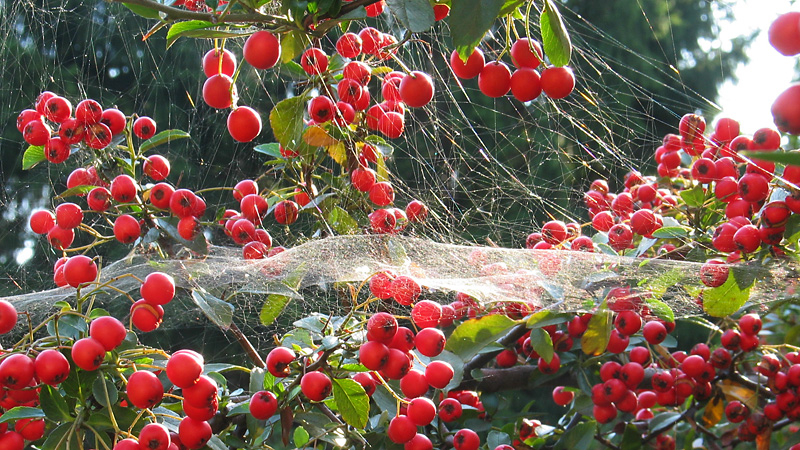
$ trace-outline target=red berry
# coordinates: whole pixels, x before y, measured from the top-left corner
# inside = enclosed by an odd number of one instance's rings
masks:
[[[160,155],[151,155],[145,159],[143,166],[143,172],[156,181],[164,180],[170,174],[170,163],[166,158]]]
[[[332,383],[329,377],[323,373],[318,371],[311,371],[302,376],[300,384],[301,390],[306,397],[313,401],[321,401],[328,397],[331,392],[332,387]]]
[[[70,370],[70,366],[68,360],[60,351],[49,349],[38,354],[34,362],[35,375],[42,383],[54,386],[58,385],[68,377]]]
[[[301,56],[300,63],[305,72],[310,75],[318,75],[326,71],[328,67],[328,55],[320,48],[313,47],[306,50]]]
[[[141,409],[152,408],[163,400],[164,391],[162,383],[154,373],[149,371],[140,370],[135,372],[128,378],[127,391],[128,400],[134,406]]]
[[[227,127],[230,134],[237,142],[250,142],[261,133],[262,125],[261,117],[255,110],[247,106],[240,106],[230,112],[227,121]]]
[[[56,218],[54,214],[47,210],[37,210],[32,213],[29,220],[29,224],[32,231],[37,234],[45,234],[56,225]]]
[[[141,116],[134,121],[133,126],[133,131],[136,136],[142,139],[149,139],[155,135],[156,131],[156,125],[155,121],[151,118],[146,116]]]
[[[792,56],[800,54],[800,16],[800,12],[792,11],[783,14],[774,20],[770,26],[768,32],[769,43],[780,53],[785,56]]]
[[[139,435],[139,444],[142,449],[153,450],[168,450],[171,442],[169,431],[163,424],[155,423],[149,423],[142,428]]]
[[[210,77],[219,74],[223,74],[232,77],[236,69],[236,56],[230,51],[226,49],[218,49],[214,48],[205,53],[202,59],[202,65],[203,71],[206,77]]]
[[[538,67],[543,60],[543,52],[539,43],[535,40],[531,40],[527,38],[523,38],[514,42],[511,48],[510,52],[513,64],[518,68],[529,68],[534,69]]]
[[[287,377],[290,373],[290,369],[289,364],[295,360],[296,354],[291,349],[284,347],[275,347],[268,355],[266,361],[268,371],[275,377]]]
[[[434,93],[434,89],[433,82],[430,76],[425,73],[417,71],[414,71],[404,77],[400,83],[399,92],[402,101],[410,107],[421,107],[426,105],[432,100]]]
[[[245,60],[255,68],[264,70],[271,68],[276,65],[280,57],[281,51],[280,43],[275,36],[267,31],[258,31],[249,37],[246,41],[243,48],[243,53]]]
[[[480,439],[476,432],[467,428],[462,428],[454,434],[453,445],[456,450],[477,450],[480,445]]]
[[[89,329],[89,336],[96,340],[103,346],[106,351],[112,351],[118,347],[124,340],[127,334],[125,326],[117,319],[111,316],[103,316],[92,320]]]
[[[454,73],[460,78],[465,79],[470,79],[479,75],[484,67],[485,63],[483,52],[476,47],[468,58],[466,62],[462,61],[456,50],[453,51],[450,58],[450,64]]]
[[[68,284],[73,287],[77,287],[82,284],[92,282],[97,278],[98,270],[96,263],[90,258],[84,255],[77,255],[70,258],[64,265],[64,275]]]
[[[508,93],[511,87],[511,72],[506,64],[498,61],[492,61],[485,64],[478,76],[478,82],[479,88],[484,95],[493,98],[501,97]]]
[[[667,335],[667,331],[665,326],[661,322],[657,321],[648,321],[644,326],[643,331],[643,335],[645,339],[649,344],[654,345],[661,344],[659,343],[663,342]]]
[[[569,95],[573,90],[575,86],[575,78],[572,69],[568,67],[551,67],[543,70],[541,76],[541,86],[544,93],[553,99],[560,99]]]
[[[80,368],[86,371],[93,371],[98,369],[103,361],[106,351],[102,343],[90,337],[77,340],[73,345],[71,352],[72,358],[76,365]]]
[[[251,415],[258,420],[266,420],[273,416],[277,411],[278,404],[276,396],[272,392],[266,391],[261,391],[254,393],[250,400],[249,409]]]

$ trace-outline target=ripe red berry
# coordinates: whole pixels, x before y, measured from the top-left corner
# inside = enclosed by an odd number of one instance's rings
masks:
[[[657,321],[648,321],[644,326],[643,331],[643,335],[649,344],[654,345],[661,344],[659,343],[663,342],[667,335],[667,331],[665,326],[661,322]]]
[[[153,305],[163,305],[168,303],[174,298],[176,289],[174,278],[166,273],[158,272],[153,272],[147,275],[140,289],[140,294],[144,300]]]
[[[153,450],[168,450],[171,442],[169,431],[163,424],[155,423],[149,423],[142,428],[139,435],[139,444],[142,449]]]
[[[132,243],[138,239],[141,233],[141,228],[138,220],[127,214],[125,214],[120,216],[115,220],[113,230],[116,239],[120,242],[126,244]]]
[[[136,136],[142,139],[148,139],[154,136],[156,132],[156,125],[155,121],[151,118],[146,116],[141,116],[134,121],[133,126],[133,131]]]
[[[128,399],[131,404],[140,409],[151,408],[160,403],[163,398],[164,392],[162,383],[154,373],[149,371],[140,370],[135,372],[128,378],[127,392]]]
[[[80,207],[74,203],[62,203],[55,208],[55,223],[60,227],[66,229],[72,229],[78,227],[81,223],[83,219],[83,214]]]
[[[752,313],[743,315],[738,322],[739,328],[743,334],[753,336],[758,334],[762,327],[762,321],[758,314]]]
[[[275,347],[268,355],[266,361],[268,371],[275,377],[287,377],[290,373],[290,369],[289,364],[296,359],[296,354],[291,349],[284,347]]]
[[[392,282],[390,288],[392,293],[392,297],[399,303],[402,305],[410,305],[418,298],[421,293],[421,289],[418,283],[413,279],[407,276],[397,276]]]
[[[117,135],[122,132],[125,128],[127,120],[124,114],[119,110],[114,108],[110,108],[103,111],[100,123],[106,125],[112,135]]]
[[[416,326],[420,328],[426,328],[438,326],[442,316],[442,306],[435,302],[428,300],[422,300],[414,305],[411,312],[412,319]]]
[[[132,177],[122,174],[124,175],[119,175],[112,180],[110,190],[112,197],[118,202],[123,203],[127,203],[131,202],[135,199],[137,191],[137,183]]]
[[[541,46],[537,41],[526,38],[522,38],[514,42],[511,48],[510,52],[513,64],[518,68],[529,68],[534,69],[538,67],[543,60],[543,52]]]
[[[446,339],[443,332],[436,328],[424,328],[417,333],[415,340],[415,344],[419,352],[424,355],[430,357],[438,356],[444,349],[446,343]]]
[[[260,115],[253,109],[247,106],[240,106],[230,112],[227,121],[227,127],[230,135],[238,142],[250,142],[261,133],[262,123]]]
[[[106,351],[112,351],[118,347],[123,341],[127,335],[127,331],[124,325],[117,319],[111,316],[103,316],[92,320],[89,329],[89,336],[101,343]]]
[[[311,371],[302,376],[300,384],[301,390],[306,397],[313,401],[321,401],[328,397],[332,389],[332,383],[329,377],[324,373],[317,371]]]
[[[318,75],[326,71],[328,67],[328,55],[320,48],[313,47],[308,49],[301,55],[300,64],[306,73],[310,75]]]
[[[800,16],[800,12],[792,11],[783,14],[774,20],[770,26],[768,32],[769,43],[780,53],[785,56],[792,56],[800,54]]]
[[[32,231],[37,234],[46,234],[56,223],[56,218],[54,214],[47,210],[37,210],[32,213],[30,217],[29,224]]]
[[[344,33],[337,41],[336,46],[337,51],[343,58],[356,58],[362,52],[362,40],[360,36],[351,32]]]
[[[575,78],[572,69],[568,67],[550,67],[543,70],[541,76],[541,86],[544,93],[553,99],[560,99],[569,95],[573,90],[575,86]]]
[[[444,389],[451,381],[454,375],[454,370],[450,364],[445,361],[437,360],[438,361],[433,361],[426,367],[425,374],[425,379],[429,385],[437,389]]]
[[[144,332],[149,332],[158,328],[162,322],[164,314],[163,308],[159,305],[153,305],[148,303],[143,299],[135,302],[131,307],[131,321],[136,328]]]
[[[243,53],[245,60],[255,68],[265,70],[273,67],[278,61],[280,57],[281,51],[280,43],[275,36],[267,31],[258,31],[249,37],[246,41],[243,48]]]
[[[68,99],[58,96],[48,99],[44,108],[44,114],[47,119],[53,122],[62,123],[70,117],[72,112],[72,106]]]
[[[75,119],[80,123],[86,125],[92,125],[99,122],[102,118],[103,109],[97,101],[90,99],[85,99],[78,103],[75,110]]]
[[[176,387],[183,388],[189,388],[198,382],[203,370],[204,365],[202,356],[195,352],[190,350],[182,350],[173,354],[167,363],[166,368],[167,375],[170,380]]]
[[[271,391],[258,391],[251,398],[249,406],[249,410],[251,415],[258,420],[266,420],[273,416],[276,413],[278,405],[276,396]]]
[[[43,383],[53,386],[58,385],[68,377],[70,370],[70,366],[68,360],[61,352],[51,349],[47,349],[38,354],[34,362],[34,369],[36,377]]]
[[[456,76],[463,79],[470,79],[479,75],[484,67],[485,63],[483,52],[476,47],[468,58],[466,62],[462,61],[456,49],[453,51],[450,58],[450,64],[452,69]]]
[[[98,341],[90,337],[77,340],[74,344],[71,351],[72,359],[78,367],[86,371],[93,371],[98,369],[103,361],[106,351],[103,345]]]
[[[425,426],[430,424],[433,420],[436,414],[436,408],[433,402],[426,397],[419,397],[412,399],[407,408],[407,416],[416,426]]]
[[[64,265],[64,275],[68,284],[73,287],[77,287],[82,284],[92,282],[97,278],[98,270],[96,263],[90,258],[84,255],[77,255],[70,258]]]
[[[217,74],[223,74],[232,77],[236,69],[236,56],[230,51],[226,49],[218,49],[214,48],[206,52],[202,59],[202,65],[203,71],[206,77],[210,77]]]
[[[417,427],[411,419],[404,415],[398,415],[392,418],[387,429],[387,435],[392,442],[399,444],[403,444],[412,440],[416,434]]]
[[[485,64],[478,76],[478,82],[479,88],[484,95],[493,98],[501,97],[508,93],[511,87],[511,71],[505,63],[497,61],[492,61]]]
[[[399,94],[402,101],[410,107],[421,107],[426,105],[432,100],[434,93],[434,86],[431,77],[424,72],[414,71],[404,77],[400,83],[399,90]]]
[[[456,450],[477,450],[480,445],[480,439],[476,432],[468,428],[462,428],[454,434],[453,445]]]
[[[166,179],[170,172],[170,163],[166,158],[160,155],[151,155],[144,160],[143,167],[143,172],[155,181],[160,181]]]
[[[298,217],[299,207],[294,201],[288,200],[284,200],[276,204],[273,212],[276,220],[279,224],[290,225],[296,221]]]

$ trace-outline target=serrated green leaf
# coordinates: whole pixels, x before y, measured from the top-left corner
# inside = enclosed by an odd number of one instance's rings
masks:
[[[336,406],[344,421],[351,426],[361,429],[365,428],[369,415],[369,398],[361,384],[351,379],[346,378],[344,379],[333,379],[333,395]]]
[[[588,355],[599,355],[603,353],[607,347],[612,329],[612,313],[607,308],[607,302],[604,300],[594,313],[588,324],[586,330],[581,338],[581,344],[583,352]]]
[[[552,0],[544,0],[544,7],[540,19],[540,27],[544,52],[554,66],[560,67],[569,64],[571,56],[572,45],[566,28],[559,12]]]
[[[530,343],[535,352],[549,364],[553,357],[554,353],[552,338],[546,331],[541,328],[534,328],[530,330]]]
[[[496,343],[497,339],[518,323],[506,316],[500,315],[490,315],[479,318],[471,319],[463,322],[456,328],[448,339],[445,348],[460,357],[463,361],[467,361],[476,355],[488,345]]]
[[[206,316],[210,320],[216,325],[226,331],[230,326],[232,322],[234,308],[233,305],[206,292],[195,288],[192,292],[192,298],[196,304]]]
[[[433,9],[430,0],[386,0],[386,4],[388,8],[397,19],[406,29],[412,32],[419,33],[427,31],[435,24],[435,18]]]
[[[22,406],[18,406],[10,409],[0,416],[0,423],[2,423],[24,419],[35,419],[44,418],[45,414],[42,409],[38,408]]]
[[[262,324],[266,326],[270,325],[275,322],[275,321],[282,312],[291,299],[287,296],[276,294],[270,294],[267,298],[262,306],[259,317]]]
[[[452,3],[451,12],[448,19],[454,46],[463,60],[467,59],[494,23],[504,4],[504,0],[459,0]]]
[[[145,18],[150,19],[160,19],[159,11],[140,5],[129,3],[123,3],[123,5],[136,14]]]
[[[721,286],[714,288],[706,289],[702,292],[703,300],[703,307],[706,313],[715,317],[726,317],[738,311],[746,302],[749,298],[750,288],[741,289],[736,280],[735,274],[732,271],[725,282]]]
[[[56,388],[47,385],[43,385],[40,391],[39,400],[42,409],[47,418],[55,422],[62,422],[72,420],[71,414],[65,398]]]
[[[27,170],[31,169],[39,163],[46,160],[44,150],[44,146],[34,146],[30,145],[25,151],[23,155],[22,162],[22,169]]]
[[[170,130],[166,130],[159,133],[147,140],[141,143],[139,149],[142,154],[157,146],[165,144],[174,140],[188,138],[191,136],[184,131],[175,129]]]

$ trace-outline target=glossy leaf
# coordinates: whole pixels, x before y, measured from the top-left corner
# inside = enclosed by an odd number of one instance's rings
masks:
[[[40,404],[43,411],[47,418],[55,422],[61,422],[71,420],[70,409],[67,404],[65,397],[56,388],[47,385],[43,385],[40,391],[39,398]]]
[[[174,140],[188,138],[191,136],[184,131],[175,129],[167,130],[161,132],[141,143],[139,149],[142,154],[157,146],[165,144]]]
[[[150,19],[160,19],[160,14],[157,10],[140,5],[136,4],[128,3],[123,3],[123,5],[136,14],[145,18]]]
[[[535,352],[548,363],[552,360],[554,353],[552,338],[543,328],[535,328],[530,330],[530,343]]]
[[[302,154],[306,154],[314,151],[303,141],[303,135],[306,127],[304,121],[304,116],[307,98],[303,96],[299,96],[283,100],[275,105],[269,116],[271,126],[274,134],[277,139],[284,148],[294,150]]]
[[[495,343],[504,334],[518,322],[502,315],[490,315],[478,318],[465,321],[458,326],[447,340],[446,349],[460,357],[463,361],[467,361],[479,353],[487,346]]]
[[[287,296],[276,294],[270,294],[264,302],[259,317],[262,324],[266,326],[273,324],[282,312],[291,299]]]
[[[254,151],[271,156],[282,159],[284,158],[280,151],[280,144],[276,143],[270,143],[266,144],[262,144],[254,147]]]
[[[49,433],[44,443],[40,448],[43,450],[64,450],[79,449],[78,438],[72,424],[68,422],[60,425],[50,432]]]
[[[572,47],[570,39],[563,21],[559,12],[552,0],[544,0],[544,8],[540,17],[540,27],[542,38],[544,52],[554,66],[564,66],[568,64],[570,60]]]
[[[741,152],[741,155],[754,159],[779,163],[786,165],[793,165],[800,166],[800,151],[796,150],[790,151],[782,151],[777,151],[769,152],[747,151]]]
[[[333,395],[336,406],[344,421],[348,424],[354,427],[363,429],[366,425],[369,415],[369,398],[361,385],[357,382],[351,379],[346,378],[342,379],[335,378],[333,381]]]
[[[688,236],[690,229],[685,227],[676,226],[674,227],[663,227],[659,229],[652,233],[652,237],[662,239],[663,238],[667,239],[674,238],[680,238]]]
[[[336,205],[328,214],[327,219],[328,223],[334,231],[335,231],[339,234],[354,234],[358,229],[358,224],[355,219],[352,218],[347,211]]]
[[[560,313],[549,310],[542,310],[530,316],[527,321],[527,327],[532,329],[535,328],[540,328],[552,325],[557,325],[563,323],[569,322],[574,315],[565,313]]]
[[[306,445],[309,441],[310,436],[308,432],[301,425],[295,428],[293,435],[293,440],[296,447],[300,448]]]
[[[23,406],[18,406],[10,409],[0,416],[0,423],[3,423],[11,421],[16,421],[22,419],[35,419],[44,418],[45,414],[42,409],[38,408]]]
[[[180,37],[184,34],[190,31],[207,28],[215,26],[213,23],[207,21],[195,20],[188,20],[174,23],[169,29],[167,33],[167,49]]]
[[[22,169],[27,170],[31,169],[39,163],[46,160],[44,150],[44,146],[29,146],[25,151],[23,155],[22,162]]]
[[[740,309],[746,302],[749,298],[750,288],[742,289],[737,284],[734,273],[732,271],[725,282],[720,287],[705,289],[702,294],[703,298],[703,307],[706,313],[715,317],[725,317],[734,313]]]
[[[586,421],[574,426],[564,433],[556,444],[554,450],[563,450],[586,449],[591,448],[596,430],[597,423],[593,421]]]

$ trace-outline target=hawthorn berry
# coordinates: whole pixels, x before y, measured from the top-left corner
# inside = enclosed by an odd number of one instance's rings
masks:
[[[266,420],[273,416],[277,411],[278,404],[276,396],[271,391],[258,391],[251,398],[249,406],[249,410],[251,415],[258,420]]]
[[[91,337],[78,339],[73,345],[71,352],[72,358],[76,365],[80,368],[86,371],[93,371],[98,369],[103,361],[106,351],[102,343]]]
[[[281,378],[289,375],[291,371],[289,364],[295,360],[296,356],[293,350],[285,347],[276,347],[268,354],[266,359],[267,369],[273,376]]]
[[[302,376],[300,384],[301,390],[306,397],[313,401],[322,401],[330,395],[332,388],[332,383],[329,377],[324,373],[317,371],[311,371]]]
[[[262,123],[260,115],[254,109],[247,106],[239,106],[231,111],[227,120],[227,126],[229,133],[233,139],[239,142],[249,142],[259,135],[262,129]]]
[[[152,408],[163,400],[164,390],[162,383],[153,372],[142,370],[134,372],[128,379],[127,392],[128,401],[139,409]]]
[[[220,49],[214,48],[207,51],[202,58],[202,65],[203,71],[206,77],[210,77],[219,74],[223,74],[231,77],[234,75],[236,68],[236,56],[230,51],[226,49]]]
[[[503,96],[508,93],[511,88],[511,71],[505,63],[497,61],[492,61],[485,64],[478,76],[478,82],[479,88],[484,95],[493,98],[498,98]]]
[[[141,116],[134,121],[133,126],[133,131],[136,136],[142,139],[149,139],[155,135],[156,131],[156,125],[155,121],[151,118],[146,116]]]
[[[124,340],[127,334],[125,326],[117,319],[111,316],[102,316],[95,319],[90,323],[89,330],[89,336],[101,343],[106,351],[112,351],[118,347]]]

